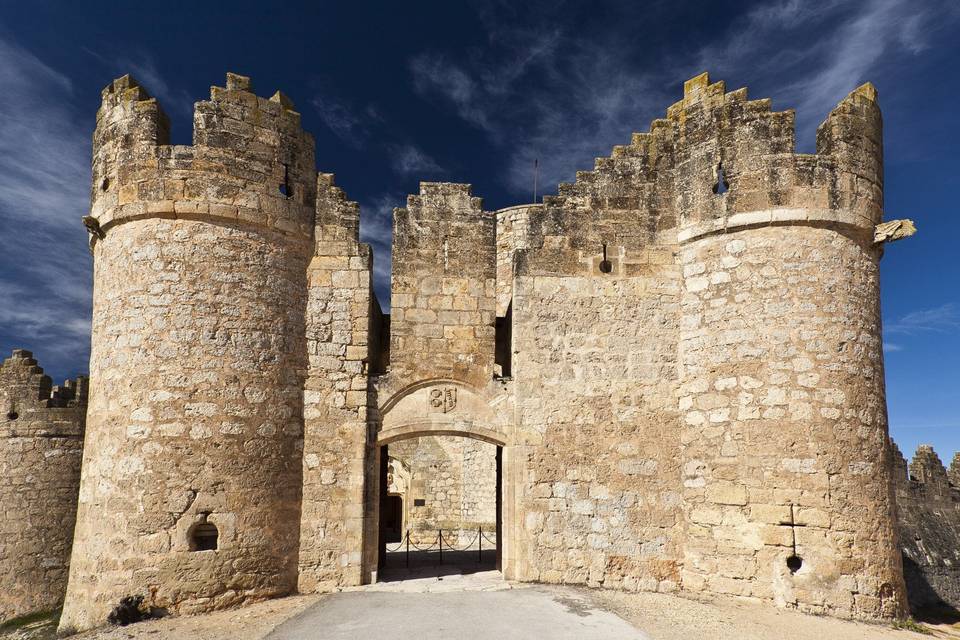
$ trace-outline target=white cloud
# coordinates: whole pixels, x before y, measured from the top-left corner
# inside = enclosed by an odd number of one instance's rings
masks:
[[[884,329],[887,334],[898,334],[913,335],[925,333],[942,333],[960,330],[960,307],[954,303],[947,303],[936,307],[914,311],[906,314],[894,321],[885,325]]]
[[[194,100],[185,89],[172,87],[157,68],[155,60],[148,54],[143,52],[120,55],[104,55],[84,46],[84,51],[96,59],[109,70],[111,75],[117,77],[127,74],[132,75],[151,96],[157,99],[163,110],[169,115],[192,117]]]
[[[711,70],[718,80],[723,76],[743,78],[775,99],[776,108],[795,107],[797,111],[797,142],[802,151],[813,150],[815,129],[833,107],[852,90],[863,83],[881,76],[882,66],[922,51],[942,29],[956,20],[959,11],[944,0],[917,3],[910,0],[870,0],[860,3],[830,2],[816,3],[785,0],[752,10],[742,22],[737,21],[721,41],[706,44],[700,52],[699,67]]]
[[[444,173],[444,169],[431,157],[415,145],[408,144],[391,147],[391,152],[394,170],[398,173],[405,176],[427,177]]]
[[[74,89],[67,78],[9,39],[0,34],[0,158],[0,216],[6,239],[0,262],[4,278],[0,281],[0,329],[8,348],[22,346],[34,350],[44,367],[54,372],[84,370],[89,338],[91,262],[87,248],[86,233],[79,219],[88,209],[90,140],[89,127],[75,121],[70,110]]]
[[[903,350],[903,347],[901,345],[884,341],[882,347],[884,352],[887,353],[898,352]]]
[[[641,24],[639,19],[601,37],[572,28],[566,34],[556,29],[520,29],[509,25],[514,9],[495,4],[480,5],[480,22],[487,31],[489,45],[460,59],[428,50],[413,57],[409,64],[415,87],[427,99],[439,98],[464,120],[486,131],[493,143],[503,148],[506,158],[505,182],[518,194],[531,193],[534,158],[540,161],[542,192],[551,193],[557,181],[573,179],[576,169],[593,169],[593,157],[608,156],[613,145],[628,143],[631,132],[648,130],[649,122],[680,96],[674,93],[677,83],[708,69],[715,80],[746,81],[754,87],[754,94],[774,96],[778,108],[797,107],[799,143],[805,151],[814,146],[814,129],[834,105],[854,88],[878,74],[879,68],[893,57],[916,54],[960,16],[960,11],[944,0],[916,3],[909,0],[872,0],[856,4],[834,0],[820,3],[786,0],[756,8],[733,22],[728,31],[685,52],[680,44],[660,58],[648,55],[638,62],[637,54],[642,44],[628,36]]]
[[[539,160],[541,184],[550,189],[563,179],[571,179],[577,168],[592,168],[592,158],[608,154],[613,144],[628,142],[631,133],[655,107],[669,103],[647,75],[622,60],[620,45],[624,44],[612,36],[602,44],[568,38],[564,40],[559,30],[535,31],[500,28],[491,38],[491,56],[474,61],[468,69],[441,55],[426,52],[411,59],[410,67],[416,88],[426,97],[439,97],[453,106],[460,117],[486,131],[494,143],[507,147],[504,181],[519,194],[532,192],[534,159]],[[536,90],[525,80],[534,75],[538,78]],[[488,28],[494,29],[494,23],[487,19]]]
[[[327,96],[316,96],[311,102],[323,122],[337,137],[354,147],[360,147],[368,135],[363,119],[356,114],[355,110],[347,105]]]

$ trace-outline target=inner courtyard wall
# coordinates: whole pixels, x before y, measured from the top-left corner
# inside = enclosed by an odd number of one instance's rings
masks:
[[[437,531],[442,529],[445,541],[454,546],[463,546],[475,540],[478,528],[482,529],[489,540],[495,539],[496,515],[496,446],[476,439],[453,436],[425,436],[396,442],[389,445],[389,455],[402,463],[409,474],[408,484],[402,494],[404,519],[402,531],[409,531],[412,542],[422,546],[431,544],[437,537]]]

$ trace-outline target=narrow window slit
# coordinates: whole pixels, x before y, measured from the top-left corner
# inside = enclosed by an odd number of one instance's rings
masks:
[[[607,253],[607,244],[603,242],[603,257],[599,265],[599,269],[601,273],[608,274],[612,272],[612,263],[608,260]]]
[[[289,198],[293,196],[293,189],[289,182],[289,174],[288,165],[284,164],[284,175],[283,182],[279,186],[279,193],[285,197]]]
[[[717,164],[716,173],[716,181],[713,187],[713,192],[718,195],[726,193],[729,189],[729,182],[726,177],[723,168],[722,162]]]

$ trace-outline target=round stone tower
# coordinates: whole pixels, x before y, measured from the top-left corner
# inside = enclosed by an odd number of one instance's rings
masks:
[[[128,75],[105,87],[94,133],[92,212],[85,220],[95,261],[90,400],[73,558],[61,629],[81,630],[105,623],[109,613],[125,596],[142,595],[149,607],[181,612],[206,610],[290,592],[296,585],[302,437],[302,376],[306,366],[305,327],[306,267],[311,254],[316,185],[313,139],[300,128],[300,116],[281,92],[266,100],[252,93],[249,79],[228,73],[226,87],[212,87],[210,100],[195,104],[193,146],[169,146],[167,118],[155,101]]]
[[[783,606],[847,617],[886,617],[903,613],[905,601],[896,534],[886,416],[879,299],[880,244],[874,244],[874,227],[882,217],[881,119],[873,85],[863,85],[843,100],[818,129],[816,155],[795,154],[794,112],[772,112],[769,100],[747,100],[746,89],[725,94],[723,83],[710,84],[705,74],[686,83],[684,99],[669,110],[668,119],[677,123],[678,153],[675,186],[679,208],[679,259],[683,272],[680,345],[682,474],[687,520],[683,588],[770,599]]]
[[[62,603],[67,579],[79,486],[87,386],[85,377],[69,380],[62,386],[55,386],[28,350],[18,349],[0,364],[0,622],[27,614],[55,609]]]

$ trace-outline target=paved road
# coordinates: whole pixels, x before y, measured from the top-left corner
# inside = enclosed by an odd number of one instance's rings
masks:
[[[487,590],[457,590],[434,592],[367,589],[331,595],[279,627],[269,636],[268,640],[348,640],[404,637],[419,640],[503,640],[547,638],[553,640],[648,640],[648,637],[611,612],[596,608],[587,595],[572,589],[532,586],[509,589]]]

